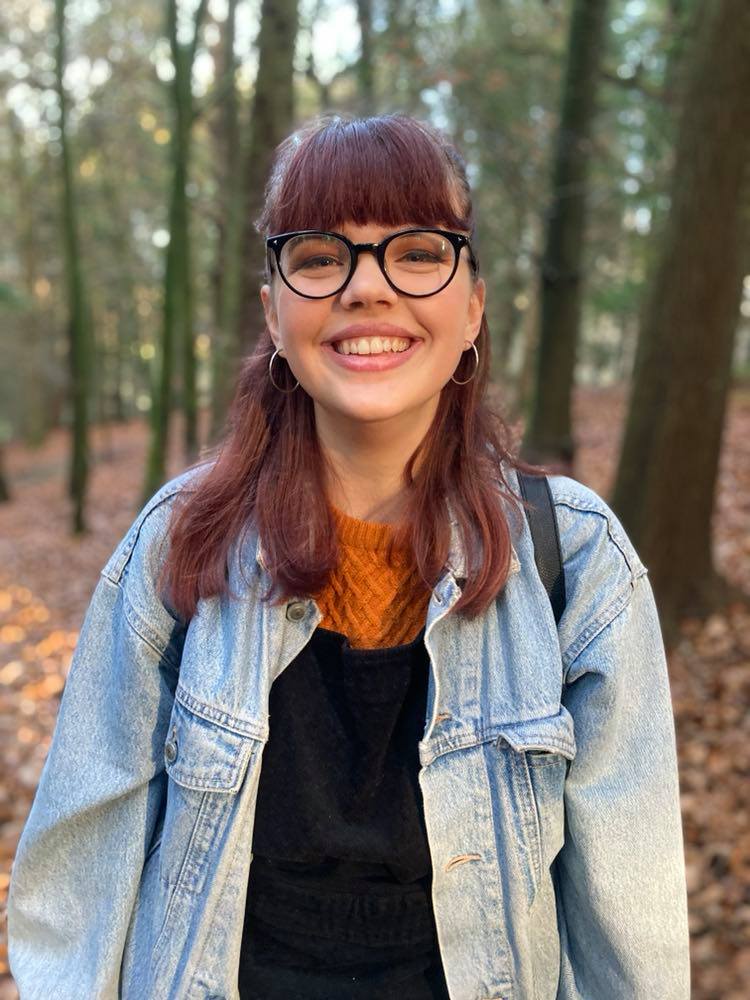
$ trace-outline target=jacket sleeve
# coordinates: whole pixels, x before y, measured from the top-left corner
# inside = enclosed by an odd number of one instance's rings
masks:
[[[600,500],[596,511],[562,510],[562,518],[594,516],[600,523],[596,544],[588,527],[562,533],[572,539],[570,618],[561,620],[564,674],[563,703],[573,717],[577,750],[565,782],[565,843],[553,864],[562,960],[557,1000],[688,1000],[690,993],[689,945],[686,885],[674,721],[667,668],[658,617],[648,577],[615,517]]]
[[[53,996],[73,1000],[117,997],[123,949],[145,859],[161,812],[164,789],[163,747],[177,679],[184,629],[158,597],[154,587],[171,495],[168,485],[147,504],[103,570],[84,619],[63,694],[53,736],[35,797],[14,860],[8,900],[9,960],[22,1000],[39,1000]]]

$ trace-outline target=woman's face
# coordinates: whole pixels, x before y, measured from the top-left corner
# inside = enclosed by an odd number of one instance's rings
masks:
[[[268,327],[276,347],[280,349],[302,389],[312,397],[318,418],[361,423],[388,421],[398,424],[408,419],[410,427],[417,425],[426,433],[436,410],[440,392],[456,370],[463,352],[478,334],[484,307],[484,282],[473,278],[466,247],[462,249],[456,273],[448,286],[430,297],[412,298],[395,292],[384,278],[373,253],[361,253],[353,276],[342,292],[324,299],[307,299],[293,292],[275,273],[270,284],[260,289]],[[344,224],[339,231],[355,243],[377,243],[394,231],[409,228],[408,222],[398,226]],[[343,336],[349,340],[366,340],[376,352],[386,338],[397,348],[409,341],[408,351],[342,355],[332,344]]]

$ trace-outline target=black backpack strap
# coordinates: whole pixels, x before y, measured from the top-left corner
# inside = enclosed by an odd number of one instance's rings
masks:
[[[535,552],[535,562],[541,579],[549,596],[556,623],[561,619],[566,603],[564,571],[556,516],[548,481],[546,476],[534,476],[518,471],[517,476],[521,495],[530,505],[525,511],[529,525]]]

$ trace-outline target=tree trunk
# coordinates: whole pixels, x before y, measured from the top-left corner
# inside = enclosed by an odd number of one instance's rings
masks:
[[[0,503],[5,503],[11,501],[11,495],[5,470],[5,455],[4,444],[0,441]]]
[[[72,408],[73,412],[72,435],[72,450],[69,485],[69,492],[73,502],[73,526],[75,534],[85,531],[84,507],[88,475],[88,400],[90,355],[91,351],[90,316],[86,300],[79,241],[72,158],[67,128],[67,97],[63,82],[66,61],[65,0],[55,0],[56,30],[57,37],[55,66],[60,115],[62,182],[62,215],[64,256],[69,316],[68,320]]]
[[[541,266],[540,332],[533,403],[524,445],[525,455],[533,460],[572,463],[571,399],[581,311],[582,287],[581,274],[585,224],[585,204],[597,84],[606,34],[608,5],[606,0],[575,0],[570,24],[567,61],[553,177],[553,195],[546,226],[545,248]]]
[[[123,391],[126,381],[134,385],[136,381],[136,368],[134,357],[140,346],[140,323],[137,307],[136,283],[131,265],[134,255],[127,222],[127,214],[123,211],[120,188],[115,184],[109,194],[114,213],[120,222],[115,240],[122,264],[117,291],[117,301],[110,300],[109,304],[116,316],[116,336],[109,350],[109,367],[113,390],[112,403],[110,417],[119,423],[127,418],[129,407]]]
[[[196,456],[198,448],[192,275],[190,249],[189,209],[186,188],[189,170],[194,107],[191,82],[194,59],[208,0],[201,0],[194,14],[192,40],[187,43],[180,42],[177,33],[177,0],[167,0],[167,24],[175,73],[170,89],[173,102],[174,120],[171,140],[172,178],[169,215],[169,242],[166,253],[163,317],[160,356],[152,391],[151,430],[144,496],[149,498],[165,479],[169,421],[172,399],[172,382],[175,357],[178,349],[182,351],[182,406],[185,417],[185,449],[189,462]]]
[[[315,0],[314,4],[307,9],[304,21],[300,26],[300,31],[305,35],[307,43],[307,61],[305,69],[305,76],[317,93],[318,97],[317,102],[319,111],[329,111],[332,105],[331,96],[331,86],[332,80],[324,81],[319,77],[316,62],[316,54],[314,40],[315,27],[326,9],[327,0]]]
[[[263,204],[264,191],[274,150],[293,127],[293,64],[298,22],[298,0],[262,0],[260,29],[258,40],[258,68],[252,105],[247,156],[243,171],[245,182],[244,197],[245,205],[242,247],[243,267],[239,314],[239,337],[245,351],[249,349],[265,325],[259,294],[260,279],[263,273],[264,249],[254,224]]]
[[[357,65],[357,72],[359,97],[363,113],[370,114],[374,113],[375,97],[375,85],[373,43],[372,8],[372,0],[357,0],[357,9],[361,40],[360,45],[360,53]]]
[[[184,191],[185,176],[184,165],[178,157],[174,161],[169,213],[170,240],[166,253],[162,326],[159,361],[155,369],[156,373],[152,388],[152,403],[150,415],[151,430],[146,479],[143,500],[147,500],[165,480],[170,411],[172,399],[172,381],[177,333],[180,328],[179,315],[185,303],[181,301],[180,276],[182,268],[179,245],[176,235],[180,229],[180,213],[185,200],[180,195],[180,190]]]
[[[14,111],[10,108],[8,115],[11,167],[10,174],[15,186],[13,196],[15,207],[14,218],[17,225],[19,256],[21,262],[22,286],[31,306],[24,317],[24,349],[22,357],[23,413],[22,430],[25,443],[33,448],[41,445],[47,430],[46,396],[43,375],[46,352],[42,343],[42,328],[40,310],[35,298],[35,284],[37,276],[37,265],[40,255],[35,226],[34,185],[29,173],[23,150],[23,127]]]
[[[431,86],[434,81],[426,80],[416,42],[420,29],[420,14],[427,19],[437,14],[435,0],[425,4],[420,0],[387,0],[385,13],[386,25],[382,37],[382,47],[390,56],[388,73],[383,79],[383,101],[409,114],[417,114],[423,106],[421,100],[421,92],[425,86]]]
[[[236,85],[237,60],[234,54],[237,0],[230,0],[227,17],[224,22],[221,44],[222,78],[225,83],[224,94],[215,128],[221,210],[221,228],[217,259],[216,328],[212,357],[213,379],[212,404],[212,438],[218,436],[224,423],[232,393],[241,350],[237,329],[242,262],[241,247],[244,212],[244,195],[242,185],[243,146],[239,110],[239,98]]]
[[[747,211],[742,212],[750,164],[750,8],[744,0],[721,0],[699,6],[692,37],[671,187],[671,205],[645,309],[637,351],[629,411],[613,502],[650,573],[667,633],[683,613],[698,613],[715,605],[724,590],[714,568],[711,549],[711,523],[720,446],[731,368],[732,351],[742,287],[743,253],[749,235]]]

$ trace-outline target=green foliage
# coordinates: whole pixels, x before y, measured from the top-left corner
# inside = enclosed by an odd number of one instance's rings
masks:
[[[380,0],[371,4],[373,105],[377,111],[403,110],[426,116],[452,133],[468,158],[478,218],[477,238],[499,371],[519,397],[533,350],[532,334],[542,223],[550,201],[551,143],[555,132],[569,5],[561,0]],[[173,74],[162,5],[137,0],[104,0],[97,4],[71,4],[68,76],[83,264],[94,317],[96,417],[114,418],[144,415],[151,405],[151,375],[161,323],[172,120],[165,81]],[[27,308],[5,311],[0,337],[2,361],[17,373],[15,389],[2,401],[15,434],[34,434],[59,422],[65,411],[67,377],[58,184],[59,126],[52,71],[53,27],[48,7],[7,0],[0,12],[0,89],[8,109],[0,118],[1,171],[0,220],[7,235],[0,280],[23,295]],[[640,298],[653,255],[654,234],[664,216],[666,183],[672,155],[675,79],[679,76],[684,32],[683,5],[661,0],[613,0],[607,57],[594,140],[586,256],[583,344],[597,342],[602,323],[632,341]],[[216,70],[223,4],[211,3],[199,42],[192,85],[197,108],[206,108],[194,127],[193,157],[186,189],[191,214],[199,404],[210,399],[211,352],[217,320],[217,249],[225,222],[216,135],[221,102]],[[343,0],[302,0],[296,69],[298,118],[324,110],[356,109],[361,68],[356,33],[357,4]],[[237,41],[239,114],[246,122],[254,78],[259,2],[242,0]],[[596,370],[604,379],[621,370],[621,343],[594,350]],[[180,4],[186,25],[195,4]],[[242,262],[260,275],[262,260]]]

